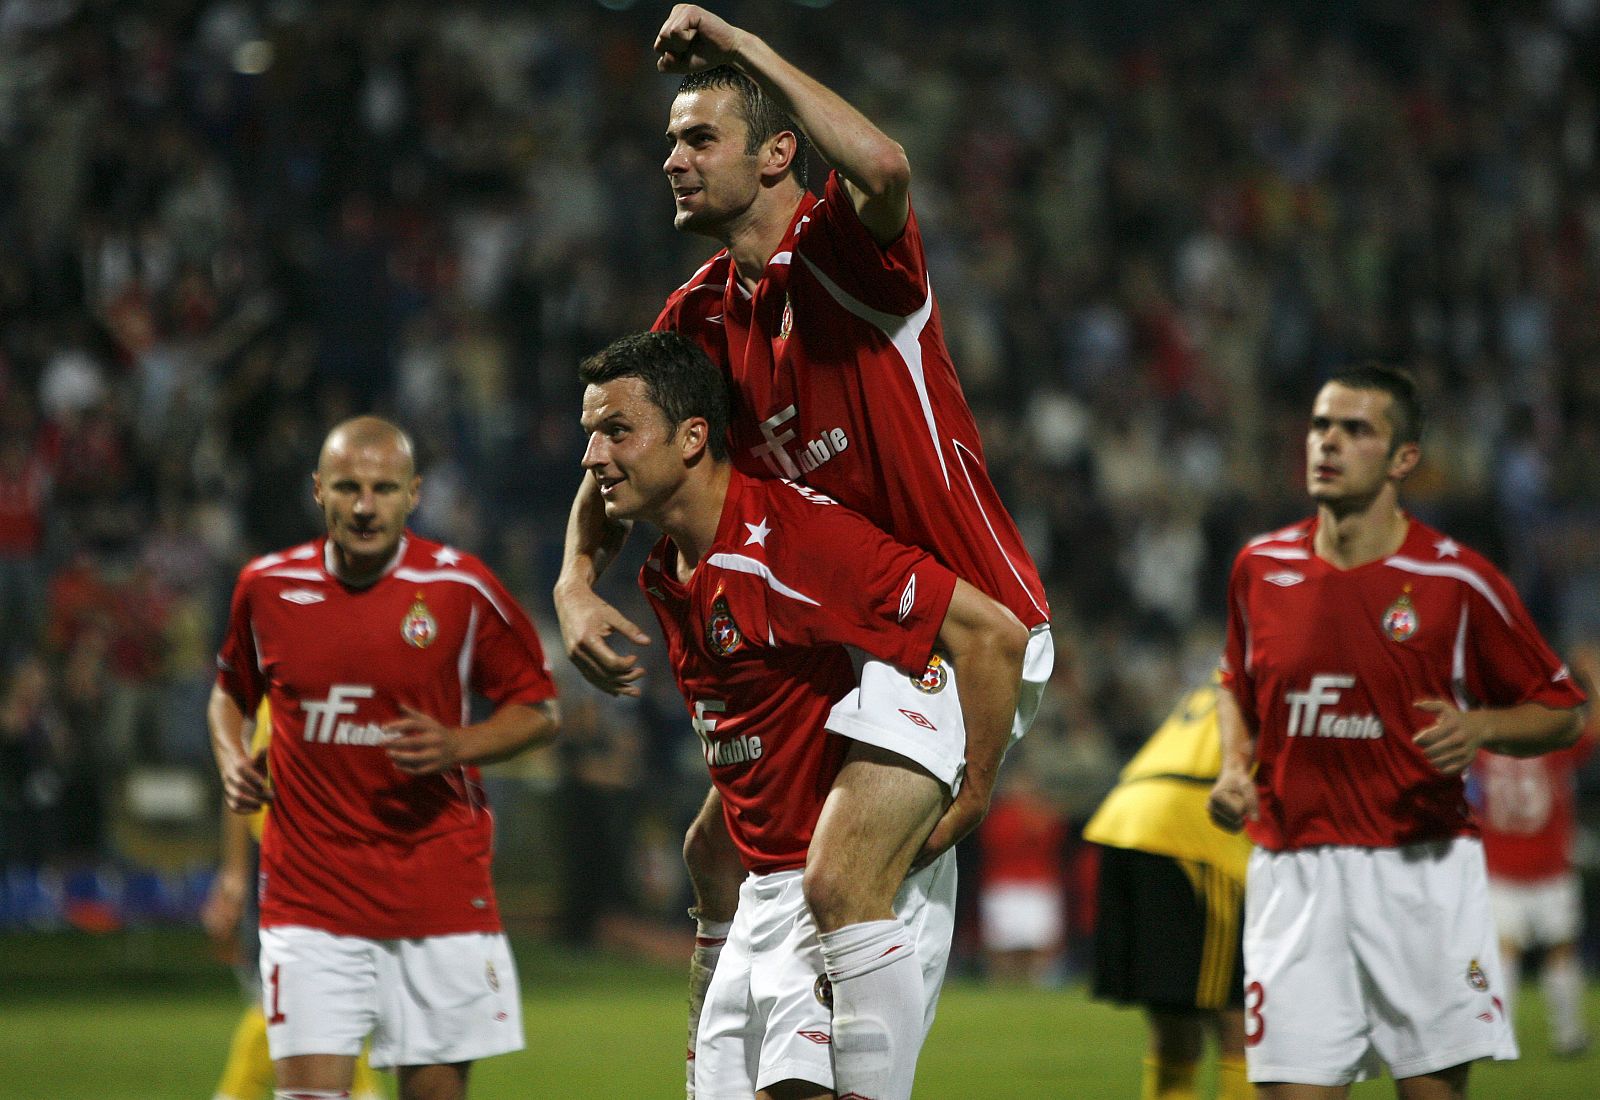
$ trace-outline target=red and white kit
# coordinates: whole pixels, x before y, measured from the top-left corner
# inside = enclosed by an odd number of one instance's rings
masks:
[[[1573,847],[1576,836],[1575,773],[1595,744],[1588,736],[1570,748],[1536,757],[1516,758],[1488,752],[1481,753],[1473,766],[1479,795],[1478,814],[1490,879],[1529,884],[1558,877],[1572,870]]]
[[[824,730],[831,709],[858,682],[847,645],[903,668],[927,671],[901,676],[925,681],[927,707],[905,720],[936,726],[952,721],[940,707],[949,667],[931,656],[957,577],[922,551],[895,543],[862,518],[815,491],[783,481],[752,478],[734,470],[716,537],[686,586],[675,580],[676,547],[665,537],[653,548],[639,579],[663,628],[668,656],[723,804],[726,823],[748,870],[759,874],[802,868],[818,814],[846,753],[846,740]]]
[[[1224,676],[1255,739],[1260,819],[1248,827],[1258,845],[1248,872],[1245,925],[1247,1053],[1251,1079],[1337,1086],[1374,1075],[1385,1064],[1396,1079],[1424,1075],[1484,1057],[1515,1058],[1481,849],[1460,776],[1444,776],[1429,763],[1412,738],[1436,719],[1415,702],[1445,698],[1463,709],[1537,703],[1564,710],[1584,701],[1570,674],[1539,634],[1509,583],[1483,557],[1413,519],[1396,554],[1344,571],[1314,554],[1315,519],[1252,541],[1239,553],[1231,576]]]
[[[862,225],[836,174],[830,174],[822,199],[807,193],[752,297],[733,276],[731,256],[721,251],[670,297],[654,328],[679,330],[697,341],[728,372],[733,384],[732,439],[736,464],[748,474],[805,482],[860,512],[888,535],[931,552],[942,564],[1012,610],[1031,629],[1049,620],[1047,601],[1036,568],[989,478],[978,433],[945,344],[914,210],[899,240],[881,248]]]
[[[254,561],[242,571],[233,596],[228,633],[219,657],[219,683],[245,714],[254,713],[262,696],[270,698],[273,726],[268,763],[275,797],[261,845],[261,922],[263,927],[299,925],[341,935],[388,939],[499,931],[500,922],[490,874],[492,822],[475,767],[461,767],[439,775],[413,778],[397,770],[384,751],[384,722],[403,717],[406,705],[451,725],[467,723],[470,692],[500,704],[535,704],[555,695],[538,637],[528,617],[481,561],[446,546],[407,534],[386,574],[367,588],[348,587],[333,574],[326,538]]]
[[[1354,569],[1341,570],[1314,555],[1315,518],[1248,543],[1236,558],[1230,583],[1224,682],[1234,693],[1256,742],[1260,821],[1250,825],[1251,838],[1268,850],[1289,850],[1321,845],[1389,847],[1476,833],[1460,777],[1441,776],[1411,739],[1435,718],[1412,704],[1418,700],[1447,699],[1464,709],[1535,703],[1562,709],[1581,705],[1585,698],[1567,669],[1540,635],[1509,582],[1481,555],[1413,519],[1397,553]]]

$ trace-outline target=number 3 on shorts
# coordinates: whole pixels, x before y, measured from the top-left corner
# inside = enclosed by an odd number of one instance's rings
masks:
[[[1245,1040],[1247,1046],[1256,1046],[1263,1039],[1266,1025],[1262,1011],[1265,1001],[1264,989],[1259,981],[1252,981],[1246,986],[1245,1007]]]
[[[273,965],[269,980],[267,1022],[274,1025],[284,1023],[287,1016],[281,1011],[280,994],[281,965]]]

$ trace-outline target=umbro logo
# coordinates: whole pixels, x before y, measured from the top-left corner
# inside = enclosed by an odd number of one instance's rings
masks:
[[[914,608],[916,599],[916,574],[913,573],[904,588],[899,601],[897,620],[903,622]]]
[[[280,593],[281,598],[289,602],[303,606],[323,602],[326,598],[325,593],[316,590],[306,589],[286,589]]]
[[[1300,583],[1306,579],[1305,575],[1291,570],[1283,570],[1264,575],[1263,579],[1280,587],[1289,587]]]
[[[801,1030],[796,1033],[800,1036],[818,1045],[831,1045],[831,1036],[826,1032],[811,1030]]]

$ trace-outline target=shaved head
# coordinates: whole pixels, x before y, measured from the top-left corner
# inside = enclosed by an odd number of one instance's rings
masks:
[[[364,415],[342,421],[331,430],[325,440],[319,456],[318,471],[325,471],[333,454],[347,455],[366,448],[394,448],[403,453],[407,477],[415,473],[415,451],[409,435],[397,425],[379,417]]]
[[[364,584],[376,579],[394,558],[405,532],[407,518],[417,508],[421,479],[416,475],[413,444],[408,435],[394,423],[373,416],[361,416],[344,421],[332,429],[325,440],[313,478],[314,497],[324,514],[336,569],[346,582]]]

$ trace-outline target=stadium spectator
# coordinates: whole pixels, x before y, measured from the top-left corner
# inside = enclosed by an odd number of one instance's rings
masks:
[[[489,874],[492,823],[479,786],[478,765],[511,757],[555,732],[554,690],[533,625],[485,566],[451,547],[417,538],[405,528],[421,492],[410,438],[388,421],[360,416],[335,427],[325,440],[312,486],[326,523],[326,536],[254,561],[240,574],[208,713],[217,764],[230,810],[246,814],[272,802],[261,850],[260,959],[270,1047],[280,1090],[349,1090],[362,1040],[371,1035],[374,1066],[397,1066],[403,1100],[460,1100],[474,1059],[521,1049],[520,997]],[[244,719],[270,699],[274,729],[265,757],[251,755],[242,737]],[[496,706],[489,718],[469,724],[469,689],[487,696]]]
[[[1313,518],[1251,540],[1238,554],[1229,588],[1229,621],[1218,707],[1223,765],[1208,802],[1214,821],[1233,831],[1246,825],[1257,844],[1248,872],[1245,927],[1246,1031],[1250,1076],[1269,1100],[1347,1094],[1348,1086],[1387,1064],[1405,1100],[1464,1095],[1473,1060],[1517,1056],[1489,907],[1483,853],[1460,778],[1480,749],[1533,756],[1574,742],[1584,695],[1540,635],[1509,582],[1477,553],[1404,513],[1398,489],[1421,461],[1422,408],[1409,375],[1372,365],[1340,372],[1317,393],[1305,438],[1306,488],[1318,510]]]
[[[1244,1047],[1242,925],[1248,840],[1220,831],[1207,817],[1207,792],[1219,775],[1221,750],[1216,717],[1217,686],[1209,685],[1190,691],[1122,771],[1119,782],[1084,828],[1084,839],[1102,846],[1099,867],[1092,990],[1095,997],[1144,1008],[1149,1036],[1140,1093],[1141,1100],[1178,1100],[1197,1096],[1197,1075],[1209,1037],[1217,1046],[1217,1100],[1249,1100],[1254,1094],[1247,1078]]]
[[[584,362],[583,424],[590,437],[583,461],[613,522],[647,519],[664,530],[638,577],[660,621],[677,679],[719,794],[723,826],[746,871],[726,946],[710,980],[692,1047],[695,1095],[910,1097],[917,1059],[937,992],[924,1002],[923,974],[936,992],[948,952],[953,919],[952,862],[929,857],[909,880],[907,874],[953,799],[947,761],[966,754],[993,767],[1009,740],[1029,634],[1013,614],[915,548],[899,544],[814,489],[735,471],[728,441],[729,400],[721,370],[684,334],[659,332],[623,338]],[[858,687],[849,646],[872,655],[919,685],[922,744],[903,744],[905,755],[827,728],[838,702]],[[818,871],[864,879],[859,915],[842,913]],[[831,832],[834,856],[843,864],[819,870],[811,853]],[[911,990],[869,980],[895,967],[911,969]],[[863,830],[888,834],[894,847],[864,843]],[[884,777],[887,765],[908,767],[909,776]],[[849,547],[850,553],[817,554],[818,546]]]
[[[1551,1052],[1568,1058],[1585,1052],[1591,1041],[1584,1010],[1585,981],[1578,943],[1583,924],[1582,885],[1573,861],[1576,834],[1576,770],[1595,747],[1595,722],[1592,714],[1584,734],[1573,747],[1526,760],[1488,752],[1480,753],[1471,773],[1487,865],[1491,908],[1497,928],[1506,983],[1508,1007],[1520,993],[1523,961],[1529,952],[1540,951],[1539,969]],[[1572,670],[1586,689],[1592,692],[1600,665],[1593,645],[1580,647],[1573,653]]]

